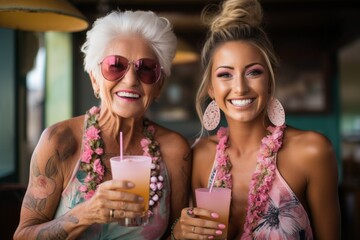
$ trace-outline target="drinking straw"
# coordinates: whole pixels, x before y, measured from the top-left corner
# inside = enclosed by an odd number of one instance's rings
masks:
[[[124,159],[123,158],[123,139],[122,132],[120,132],[120,160]]]
[[[217,168],[216,168],[214,177],[212,182],[211,183],[211,184],[209,192],[212,192],[213,187],[215,180],[216,182],[216,177],[218,170]]]

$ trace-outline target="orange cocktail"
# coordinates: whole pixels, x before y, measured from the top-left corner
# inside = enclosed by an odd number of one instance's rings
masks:
[[[151,168],[151,157],[145,156],[141,156],[133,155],[135,156],[128,155],[130,156],[124,156],[120,160],[120,156],[114,157],[110,159],[112,175],[113,179],[116,179],[129,181],[135,184],[135,187],[131,189],[124,189],[123,191],[139,195],[144,198],[145,213],[146,213],[149,207],[149,188]],[[145,216],[133,219],[126,218],[122,221],[118,223],[125,226],[137,226],[145,224],[147,221],[147,214],[143,215]]]

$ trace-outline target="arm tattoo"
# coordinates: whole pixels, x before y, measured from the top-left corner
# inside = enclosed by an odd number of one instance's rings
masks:
[[[56,127],[52,129],[51,130],[49,134],[48,141],[50,141],[53,137],[57,136],[55,141],[58,147],[57,154],[59,158],[59,160],[63,161],[67,159],[75,154],[78,147],[78,143],[76,140],[75,135],[71,129],[70,128],[60,129]]]
[[[30,185],[29,190],[24,199],[24,205],[29,209],[34,209],[37,211],[42,212],[45,208],[48,197],[53,194],[56,188],[56,183],[53,177],[57,175],[58,171],[57,167],[55,163],[58,158],[56,154],[49,159],[46,164],[45,169],[45,175],[41,174],[40,170],[37,163],[37,156],[35,153],[32,169],[32,180]]]
[[[75,217],[70,215],[71,216],[65,216],[54,221],[48,226],[40,230],[36,239],[43,240],[43,239],[60,240],[66,239],[68,236],[68,234],[63,227],[67,221],[74,224],[78,224],[79,220]]]

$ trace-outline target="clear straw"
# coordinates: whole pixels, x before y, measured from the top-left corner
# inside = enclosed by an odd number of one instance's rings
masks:
[[[214,177],[212,182],[211,183],[210,189],[209,192],[213,192],[212,191],[214,185],[215,180],[216,182],[216,177],[218,170],[217,168],[216,168]]]
[[[120,132],[120,160],[124,159],[123,158],[123,139],[122,132]]]

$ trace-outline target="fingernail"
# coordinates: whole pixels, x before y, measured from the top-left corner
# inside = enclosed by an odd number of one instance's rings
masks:
[[[225,229],[227,227],[223,224],[219,224],[218,227],[221,229]]]
[[[220,216],[216,213],[211,213],[211,216],[214,218],[218,218]]]
[[[139,202],[143,202],[144,200],[144,198],[139,196],[138,199]]]
[[[127,182],[127,187],[132,188],[135,186],[132,182]]]
[[[222,231],[221,230],[217,230],[215,233],[218,235],[221,235],[222,233]]]
[[[215,237],[213,236],[209,236],[208,239],[213,239]]]

